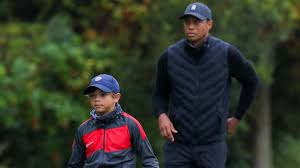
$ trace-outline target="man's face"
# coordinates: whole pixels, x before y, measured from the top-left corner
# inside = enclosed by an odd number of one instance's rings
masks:
[[[99,115],[104,115],[109,113],[113,111],[115,107],[115,104],[118,103],[118,102],[120,98],[120,93],[106,93],[98,89],[97,89],[92,92],[88,94],[88,97],[90,101],[90,103],[92,107],[98,114]]]
[[[213,24],[211,20],[200,20],[193,16],[185,16],[183,19],[184,32],[186,37],[188,41],[195,45],[200,44],[207,38],[209,31],[212,27],[212,23]]]

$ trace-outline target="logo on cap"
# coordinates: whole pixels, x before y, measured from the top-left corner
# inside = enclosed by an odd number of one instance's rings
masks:
[[[95,78],[95,81],[99,81],[103,78],[100,76],[99,76]]]
[[[192,5],[191,10],[196,10],[196,5]]]

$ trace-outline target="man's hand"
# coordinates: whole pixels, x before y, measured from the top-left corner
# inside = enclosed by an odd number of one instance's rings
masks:
[[[238,118],[232,117],[230,118],[228,118],[227,121],[228,130],[227,130],[230,135],[233,135],[235,133],[237,125],[239,124],[240,120],[236,119]]]
[[[173,142],[174,140],[174,138],[173,133],[177,133],[177,131],[174,127],[168,116],[164,113],[162,113],[158,118],[158,122],[161,135],[166,139],[169,140]]]

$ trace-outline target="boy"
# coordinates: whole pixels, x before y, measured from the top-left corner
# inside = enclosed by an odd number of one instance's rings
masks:
[[[142,127],[138,121],[127,113],[123,112],[118,102],[121,96],[118,82],[113,76],[105,74],[101,74],[92,78],[89,86],[84,91],[84,95],[88,96],[92,108],[91,113],[91,117],[86,121],[81,124],[77,130],[74,140],[71,156],[68,165],[69,168],[116,168],[135,168],[136,161],[135,158],[136,154],[140,157],[144,168],[159,168],[158,160],[154,154],[151,146]]]

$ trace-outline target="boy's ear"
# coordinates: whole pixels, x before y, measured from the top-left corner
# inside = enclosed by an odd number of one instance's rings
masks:
[[[118,102],[121,96],[121,94],[119,93],[115,93],[112,95],[113,97],[116,101],[116,104]]]

